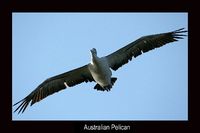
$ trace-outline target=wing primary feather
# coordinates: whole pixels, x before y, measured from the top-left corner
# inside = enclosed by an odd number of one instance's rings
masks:
[[[185,39],[182,37],[176,36],[173,38],[180,39]]]
[[[14,112],[15,112],[23,105],[24,101],[22,102],[22,99],[21,101],[22,103],[17,107]],[[23,98],[23,100],[24,100],[24,99]]]
[[[34,95],[31,102],[31,107],[36,101],[36,95]]]
[[[30,102],[26,102],[22,111],[22,114],[24,112],[27,107],[29,103]]]
[[[24,100],[25,98],[21,100],[13,105],[14,106],[15,106]]]
[[[24,107],[26,103],[26,101],[22,101],[24,102],[20,105],[22,105],[20,108],[19,112],[17,113],[20,113]]]

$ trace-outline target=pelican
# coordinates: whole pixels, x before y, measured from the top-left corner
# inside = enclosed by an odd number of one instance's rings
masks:
[[[27,96],[18,102],[13,105],[14,106],[21,103],[15,110],[14,112],[18,111],[18,113],[23,113],[29,104],[30,102],[30,106],[55,93],[62,90],[84,82],[92,82],[92,81],[96,82],[94,89],[101,91],[110,91],[117,79],[116,77],[112,77],[112,73],[111,69],[115,71],[123,65],[127,63],[132,60],[132,56],[135,58],[143,53],[144,53],[172,42],[178,41],[178,39],[183,39],[183,36],[187,36],[181,33],[188,32],[182,28],[171,32],[169,32],[144,36],[136,40],[114,52],[106,56],[102,57],[97,57],[97,50],[94,48],[90,50],[91,54],[91,62],[85,65],[75,69],[58,75],[47,79],[43,82],[34,90]]]

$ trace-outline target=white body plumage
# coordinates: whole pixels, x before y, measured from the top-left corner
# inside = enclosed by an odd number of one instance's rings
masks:
[[[90,70],[92,76],[97,83],[103,88],[106,86],[112,85],[111,83],[111,79],[112,73],[109,66],[107,61],[105,57],[100,58],[97,56],[96,49],[92,49],[91,52],[91,62],[89,66],[89,70]]]

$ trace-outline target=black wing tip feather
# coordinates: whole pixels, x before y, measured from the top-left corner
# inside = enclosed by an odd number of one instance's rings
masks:
[[[25,99],[23,99],[19,101],[12,106],[15,106],[24,100]]]
[[[189,32],[186,30],[183,30],[186,28],[181,28],[177,30],[176,30],[170,33],[174,34],[172,35],[183,36],[188,36],[184,34],[178,34],[181,33]]]
[[[18,114],[23,113],[28,106],[29,104],[32,100],[30,97],[31,96],[28,96],[23,99],[14,104],[13,107],[19,104],[19,105],[14,111],[14,113],[18,111]]]
[[[18,111],[18,115],[19,113],[23,113],[25,111],[26,107],[28,106],[29,102],[26,101],[26,98],[23,99],[16,103],[13,106],[16,106],[17,104],[22,103],[14,110],[14,113]],[[19,110],[19,111],[18,111]]]
[[[185,34],[181,34],[184,33],[189,32],[187,30],[183,30],[186,28],[181,28],[172,32],[171,33],[173,37],[176,41],[179,41],[175,39],[184,39],[183,36],[188,36]]]
[[[184,32],[187,32],[187,30],[183,30],[186,28],[181,28],[179,29],[172,32],[180,33],[179,32],[181,33]]]

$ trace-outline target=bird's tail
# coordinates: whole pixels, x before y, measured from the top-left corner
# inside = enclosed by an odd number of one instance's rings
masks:
[[[106,91],[105,90],[109,91],[112,87],[116,81],[118,79],[116,77],[112,77],[111,80],[111,85],[110,85],[103,87],[102,87],[98,84],[95,85],[94,88],[95,89],[102,91]]]

